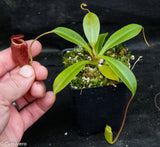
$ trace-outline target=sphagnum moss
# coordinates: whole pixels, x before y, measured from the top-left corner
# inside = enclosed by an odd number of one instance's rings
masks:
[[[75,76],[73,80],[71,82],[71,86],[74,88],[78,88],[78,89],[94,87],[100,87],[108,85],[110,85],[117,86],[115,85],[119,83],[118,82],[113,80],[108,79],[104,76],[101,73],[98,68],[94,65],[86,65],[77,76]],[[85,49],[79,46],[74,49],[66,51],[63,56],[63,63],[65,68],[77,62],[79,62],[85,60],[92,60],[92,59],[88,52],[84,50]],[[122,62],[127,66],[130,68],[130,60],[134,60],[134,55],[131,54],[131,52],[128,52],[128,49],[125,49],[124,45],[120,44],[121,45],[118,45],[113,48],[112,48],[105,52],[105,55],[116,58],[117,59]],[[100,66],[106,64],[106,62],[102,59],[100,60],[99,61],[98,66]]]

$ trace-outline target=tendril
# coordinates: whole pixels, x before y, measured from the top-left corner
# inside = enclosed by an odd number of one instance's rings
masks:
[[[160,110],[160,108],[157,103],[157,98],[160,94],[160,92],[156,94],[154,100],[155,105],[158,110],[159,112]]]
[[[108,142],[108,143],[113,144],[116,142],[120,135],[120,133],[121,133],[125,123],[127,112],[130,104],[134,96],[135,95],[132,95],[126,107],[123,119],[120,129],[117,134],[117,135],[113,141],[113,135],[111,127],[108,125],[106,125],[105,132],[105,137]]]
[[[53,33],[50,31],[48,32],[46,32],[36,37],[31,43],[29,49],[30,63],[32,66],[33,60],[32,52],[31,48],[34,42],[40,38],[41,37],[48,34]]]
[[[148,47],[152,47],[154,45],[152,44],[150,45],[147,40],[145,34],[144,29],[143,27],[142,31],[145,43],[146,43]]]
[[[83,3],[80,5],[80,6],[82,10],[87,11],[89,14],[90,10],[88,9],[83,7],[87,7],[87,4]]]

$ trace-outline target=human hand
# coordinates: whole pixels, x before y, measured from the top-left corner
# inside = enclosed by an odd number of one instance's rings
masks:
[[[46,68],[39,63],[34,61],[32,65],[25,65],[22,67],[17,66],[15,62],[13,61],[11,52],[11,48],[6,49],[0,52],[0,142],[20,142],[21,139],[25,131],[34,123],[53,105],[55,101],[53,98],[53,92],[46,92],[45,84],[41,81],[47,79],[48,72]],[[32,47],[32,52],[33,56],[38,55],[41,51],[41,45],[37,40]],[[14,102],[18,105],[19,112],[12,103]],[[26,41],[29,47],[32,41]]]

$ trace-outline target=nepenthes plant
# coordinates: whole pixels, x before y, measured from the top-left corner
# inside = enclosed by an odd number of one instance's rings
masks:
[[[81,35],[74,31],[68,28],[62,27],[58,27],[48,32],[43,33],[33,40],[29,48],[30,52],[30,64],[32,64],[32,56],[31,47],[34,41],[47,34],[54,33],[67,40],[75,44],[80,47],[87,52],[91,59],[86,59],[75,63],[71,65],[62,71],[55,79],[53,84],[53,88],[54,96],[59,92],[65,88],[74,78],[86,65],[90,65],[95,66],[104,77],[111,80],[118,82],[123,82],[128,88],[131,92],[131,97],[126,107],[123,121],[121,127],[114,140],[113,139],[112,129],[110,125],[106,125],[105,132],[105,137],[107,141],[111,144],[115,143],[119,136],[123,128],[126,118],[128,108],[136,92],[137,86],[137,82],[135,77],[131,69],[122,62],[117,59],[113,57],[107,56],[105,53],[110,49],[136,36],[142,31],[146,43],[150,48],[150,46],[146,40],[144,32],[144,28],[138,24],[130,24],[123,27],[114,33],[106,40],[108,33],[104,33],[100,34],[100,22],[98,16],[94,13],[85,8],[86,4],[81,4],[81,9],[88,11],[83,20],[83,27],[84,33],[87,39],[87,41],[81,37]],[[21,41],[22,35],[16,36],[11,38],[13,45],[15,42],[24,46],[22,39]],[[13,56],[16,56],[14,52],[20,52],[19,54],[25,58],[28,59],[27,55],[22,55],[21,51],[17,51],[13,46]],[[99,63],[100,59],[104,61],[101,65]],[[25,52],[26,49],[22,49],[22,52]],[[28,64],[28,60],[23,63]],[[15,61],[19,62],[16,58]],[[24,60],[22,57],[20,60]]]

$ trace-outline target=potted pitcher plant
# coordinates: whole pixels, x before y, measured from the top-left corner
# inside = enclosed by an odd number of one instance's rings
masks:
[[[68,28],[62,27],[58,27],[48,32],[43,33],[33,40],[30,46],[30,64],[32,64],[32,56],[31,47],[35,40],[47,34],[54,33],[67,40],[77,45],[74,49],[68,49],[63,51],[63,63],[65,68],[55,79],[53,84],[53,88],[54,96],[59,92],[65,88],[69,83],[72,90],[74,100],[77,123],[80,129],[80,132],[84,135],[88,135],[100,131],[105,127],[105,137],[107,141],[111,144],[115,143],[119,136],[123,128],[125,121],[127,113],[128,108],[136,92],[137,87],[137,83],[136,78],[131,69],[130,60],[134,59],[134,57],[122,43],[138,35],[142,30],[144,38],[147,45],[150,46],[146,40],[144,32],[144,28],[138,24],[130,24],[123,27],[118,30],[108,37],[108,33],[100,33],[100,22],[98,16],[94,13],[85,8],[86,4],[81,4],[81,9],[86,10],[87,14],[84,16],[83,23],[83,28],[86,39],[76,32]],[[131,97],[127,103],[125,92],[128,88],[131,93]],[[113,141],[112,129],[118,131],[117,135]],[[133,68],[135,64],[131,67]],[[21,41],[22,44],[22,38]]]

